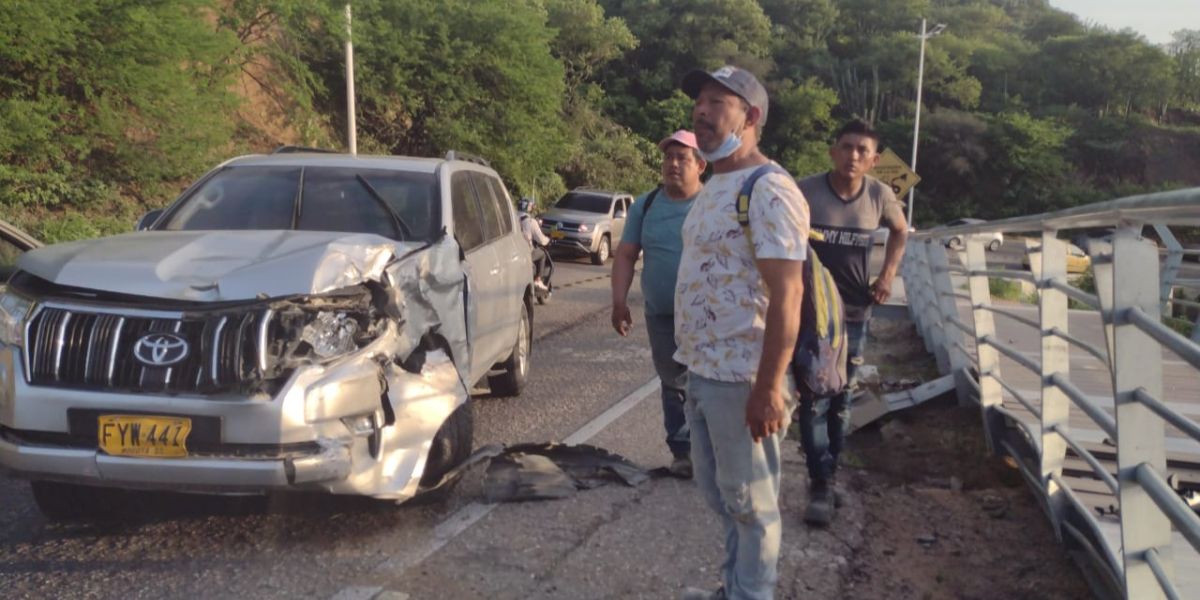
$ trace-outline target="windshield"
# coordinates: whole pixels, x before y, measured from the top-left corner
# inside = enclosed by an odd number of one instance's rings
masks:
[[[369,233],[402,240],[428,240],[440,227],[440,212],[436,204],[437,194],[434,174],[388,170],[339,167],[261,166],[226,167],[213,175],[171,209],[167,219],[158,229],[173,230],[264,230],[273,229]]]
[[[569,193],[564,196],[555,204],[555,208],[574,210],[605,214],[609,212],[612,202],[611,197],[591,194]]]

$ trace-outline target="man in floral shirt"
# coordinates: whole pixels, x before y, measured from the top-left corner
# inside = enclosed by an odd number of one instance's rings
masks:
[[[757,149],[768,108],[767,93],[752,73],[728,65],[711,73],[695,71],[684,77],[682,90],[695,100],[692,123],[701,155],[713,166],[713,175],[696,199],[683,227],[683,257],[679,268],[675,300],[677,360],[689,369],[686,411],[691,430],[693,474],[710,507],[720,516],[726,532],[726,557],[721,570],[723,587],[715,591],[687,590],[683,598],[772,599],[782,530],[778,502],[781,460],[778,448],[796,400],[795,387],[788,370],[799,327],[803,262],[808,257],[808,210],[804,197],[790,175],[770,172],[756,180],[749,205],[749,239],[738,221],[737,196],[753,171],[771,161]]]

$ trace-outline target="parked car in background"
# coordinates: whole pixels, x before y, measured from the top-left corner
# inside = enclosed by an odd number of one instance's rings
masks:
[[[550,249],[588,255],[594,265],[603,265],[611,254],[612,245],[621,238],[628,211],[634,200],[628,193],[578,188],[567,193],[548,210],[541,215],[543,232],[551,239]]]
[[[17,258],[26,252],[42,245],[36,239],[7,222],[0,220],[0,293],[2,293],[10,276],[16,271]]]
[[[985,246],[988,251],[996,251],[1000,249],[1004,242],[1004,235],[1000,232],[993,232],[988,234],[988,238]],[[986,223],[986,220],[974,218],[962,218],[948,222],[943,226],[950,227],[965,225],[970,225]],[[958,250],[964,248],[964,241],[962,237],[955,235],[946,240],[945,244],[947,248]]]
[[[50,516],[75,516],[105,509],[94,486],[241,494],[288,490],[313,490],[402,501],[435,484],[473,449],[469,389],[485,378],[496,395],[520,394],[528,373],[532,311],[532,262],[501,177],[482,161],[350,155],[279,151],[229,160],[202,177],[168,207],[148,214],[134,233],[43,247],[21,255],[0,305],[0,465],[31,480],[37,505]]]

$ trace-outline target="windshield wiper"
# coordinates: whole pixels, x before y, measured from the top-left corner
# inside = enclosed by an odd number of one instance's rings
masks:
[[[369,182],[360,174],[356,174],[355,177],[358,181],[375,201],[392,217],[394,224],[403,236],[405,241],[413,237],[411,230],[401,217],[390,206]]]

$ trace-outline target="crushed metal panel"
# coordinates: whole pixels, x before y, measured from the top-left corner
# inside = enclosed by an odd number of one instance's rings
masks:
[[[416,494],[432,442],[440,426],[457,408],[468,400],[467,390],[461,383],[455,365],[446,354],[440,351],[430,351],[420,373],[411,373],[395,365],[388,365],[383,369],[387,385],[386,398],[395,417],[394,423],[378,429],[378,458],[371,456],[368,438],[356,437],[351,448],[353,469],[345,480],[333,486],[330,491],[367,495],[383,499],[404,500]],[[377,396],[374,401],[376,407],[380,407],[381,399]],[[382,415],[378,415],[376,422],[382,425]]]
[[[408,337],[404,343],[412,348],[426,332],[435,332],[445,339],[458,370],[462,385],[469,389],[474,382],[470,381],[471,349],[468,336],[464,303],[465,275],[460,258],[460,248],[452,238],[445,236],[426,250],[399,259],[386,270],[392,306],[404,323],[401,334]]]

